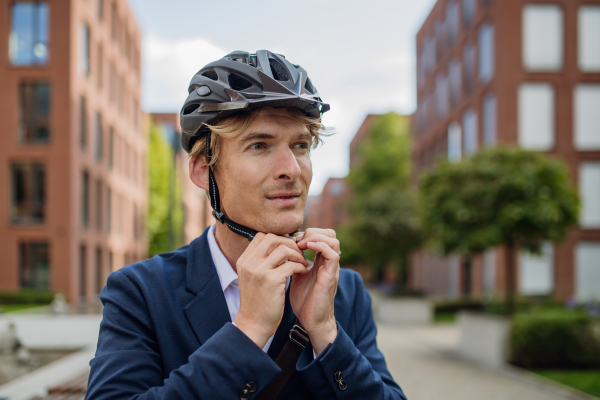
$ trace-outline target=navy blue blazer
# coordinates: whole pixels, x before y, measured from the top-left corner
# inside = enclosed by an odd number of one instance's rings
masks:
[[[111,274],[100,296],[104,309],[95,358],[90,361],[91,368],[86,399],[238,399],[246,384],[252,381],[259,387],[249,399],[254,398],[281,370],[274,361],[282,348],[295,319],[289,300],[288,288],[283,318],[267,354],[232,324],[225,299],[211,255],[205,231],[203,235],[178,250],[127,266]],[[407,399],[390,374],[383,356],[376,346],[376,328],[372,313],[370,296],[364,288],[361,277],[354,271],[341,268],[334,306],[338,329],[337,338],[314,360],[311,344],[304,349],[296,366],[297,371],[279,399]],[[339,370],[348,386],[342,391],[333,376]]]

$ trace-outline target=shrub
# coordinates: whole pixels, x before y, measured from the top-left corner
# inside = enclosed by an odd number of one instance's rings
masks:
[[[0,304],[8,305],[9,304],[49,304],[53,300],[54,296],[54,292],[45,291],[41,291],[28,289],[26,290],[22,290],[18,292],[0,292]]]
[[[599,321],[580,311],[546,310],[534,313],[519,314],[514,317],[510,337],[510,363],[526,368],[595,368],[600,367],[600,346]]]
[[[477,300],[465,299],[459,299],[455,300],[449,300],[437,302],[434,307],[434,311],[436,315],[443,314],[453,314],[460,311],[483,311],[485,307],[482,301]]]

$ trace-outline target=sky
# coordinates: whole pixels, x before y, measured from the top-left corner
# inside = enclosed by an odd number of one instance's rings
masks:
[[[336,134],[325,139],[325,143],[312,152],[313,179],[309,194],[318,195],[329,177],[344,177],[348,173],[349,144],[367,114],[393,111],[403,114],[413,114],[416,105],[415,44],[416,33],[437,0],[306,0],[302,1],[274,0],[249,1],[245,0],[214,1],[196,0],[128,0],[142,33],[142,109],[147,112],[178,112],[187,96],[187,87],[193,75],[205,65],[235,50],[254,51],[264,49],[285,55],[290,62],[301,65],[305,69],[324,101],[331,105],[331,110],[323,115],[323,124],[336,130]]]

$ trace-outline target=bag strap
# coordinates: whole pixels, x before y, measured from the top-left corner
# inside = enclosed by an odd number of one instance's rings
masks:
[[[290,331],[289,338],[285,343],[275,362],[281,368],[281,372],[261,391],[257,397],[260,400],[276,400],[287,385],[296,371],[296,364],[303,350],[309,342],[309,338],[307,333],[301,326],[298,318],[296,318],[293,327]]]

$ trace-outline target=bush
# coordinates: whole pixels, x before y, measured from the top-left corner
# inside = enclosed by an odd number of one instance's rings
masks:
[[[434,311],[436,315],[447,314],[452,314],[456,313],[460,311],[483,311],[485,308],[484,303],[478,300],[464,299],[458,299],[456,300],[449,300],[438,302],[435,305]]]
[[[545,310],[536,313],[519,314],[514,317],[510,337],[510,363],[529,369],[536,368],[600,368],[600,322],[581,311]]]
[[[27,289],[29,290],[22,290],[18,292],[0,292],[0,304],[8,305],[9,304],[49,304],[53,300],[54,296],[53,292],[46,291],[42,291]]]

